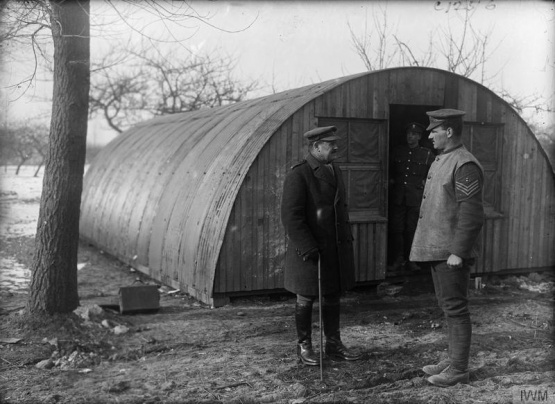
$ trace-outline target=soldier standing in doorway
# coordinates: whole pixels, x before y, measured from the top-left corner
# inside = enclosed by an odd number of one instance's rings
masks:
[[[360,355],[355,354],[343,345],[340,335],[340,297],[342,292],[353,287],[355,283],[355,275],[353,241],[348,214],[345,189],[341,169],[333,161],[337,156],[339,136],[335,134],[337,127],[329,126],[314,129],[304,134],[309,152],[304,160],[292,167],[284,182],[281,210],[281,218],[288,238],[284,279],[284,287],[297,295],[295,311],[295,320],[298,339],[297,346],[297,356],[304,365],[320,365],[319,356],[313,351],[312,340],[312,318],[313,302],[319,297],[318,264],[320,259],[321,273],[323,332],[325,336],[325,354],[336,359],[350,361],[359,359]]]
[[[420,270],[416,263],[409,261],[410,249],[418,220],[418,216],[427,174],[435,156],[430,149],[420,146],[419,142],[425,130],[424,126],[416,122],[411,122],[405,127],[406,137],[406,143],[395,148],[392,155],[390,167],[391,188],[390,197],[390,248],[392,252],[393,262],[387,271],[393,275],[404,268],[413,271]]]

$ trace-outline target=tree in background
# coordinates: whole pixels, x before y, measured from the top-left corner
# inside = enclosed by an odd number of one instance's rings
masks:
[[[1,160],[5,165],[12,164],[17,164],[15,174],[18,175],[21,168],[25,163],[29,162],[38,165],[34,175],[36,178],[46,158],[48,143],[48,136],[49,128],[43,124],[36,122],[18,122],[4,127],[0,131],[0,142]]]
[[[428,33],[429,38],[426,50],[420,50],[412,45],[410,41],[398,36],[395,28],[390,25],[386,9],[381,9],[381,13],[374,16],[372,29],[365,25],[363,34],[357,34],[349,24],[352,44],[356,53],[363,62],[368,71],[387,68],[405,66],[437,67],[474,80],[487,86],[497,73],[488,76],[487,65],[500,43],[492,44],[491,40],[493,29],[479,31],[472,25],[472,16],[478,10],[469,3],[455,14],[458,22],[450,24],[446,27],[440,27]],[[554,113],[553,96],[547,101],[536,95],[523,97],[514,95],[504,89],[496,89],[490,85],[495,92],[506,101],[525,119],[548,154],[551,160],[555,160],[552,145],[555,141],[555,132],[537,122],[537,113]],[[536,112],[531,117],[524,114],[525,110]],[[553,63],[549,68],[555,70]]]
[[[235,62],[230,56],[209,54],[198,54],[186,52],[161,52],[155,48],[143,46],[138,50],[131,50],[127,48],[112,49],[106,58],[99,63],[98,69],[93,69],[90,97],[90,116],[102,115],[112,129],[120,133],[136,123],[158,116],[215,107],[241,101],[258,86],[254,81],[244,85],[233,77]],[[111,60],[115,56],[126,63]]]
[[[496,50],[491,50],[491,36],[492,30],[482,32],[475,29],[472,24],[472,16],[476,10],[464,7],[462,15],[458,14],[460,23],[457,27],[461,32],[455,32],[453,26],[449,24],[446,29],[441,27],[428,33],[428,42],[426,50],[419,50],[412,46],[409,41],[399,37],[395,28],[390,25],[386,9],[382,9],[380,15],[376,14],[373,20],[373,26],[369,29],[366,23],[362,36],[356,33],[350,25],[351,40],[356,53],[360,57],[368,71],[393,67],[405,66],[437,67],[470,78],[474,77],[475,81],[482,83],[486,80],[486,70],[487,62]],[[475,77],[479,72],[481,77]]]
[[[31,269],[32,273],[29,298],[29,310],[33,313],[61,313],[73,311],[79,304],[77,288],[77,261],[80,205],[85,161],[88,112],[88,95],[90,83],[90,31],[89,20],[90,6],[88,0],[77,0],[69,2],[62,0],[51,0],[49,11],[50,22],[54,51],[53,59],[54,71],[53,81],[54,87],[48,151],[46,157],[45,168],[35,245],[35,255]]]
[[[0,144],[2,155],[2,160],[6,166],[10,163],[8,162],[15,160],[16,168],[15,174],[18,175],[21,168],[24,164],[32,158],[34,150],[32,143],[27,135],[27,133],[22,127],[5,127],[0,133]]]

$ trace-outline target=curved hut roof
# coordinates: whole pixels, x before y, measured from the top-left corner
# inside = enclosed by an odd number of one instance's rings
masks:
[[[320,108],[339,116],[355,93],[364,94],[364,104],[350,105],[350,113],[375,119],[388,119],[388,103],[408,104],[416,103],[464,108],[472,104],[467,114],[468,119],[479,122],[485,116],[499,122],[510,120],[520,128],[527,128],[526,136],[533,137],[541,156],[547,160],[542,148],[524,122],[500,97],[478,83],[442,70],[426,68],[396,68],[353,75],[226,106],[160,117],[137,125],[116,138],[99,153],[87,171],[83,190],[80,229],[82,237],[125,262],[170,285],[185,285],[203,300],[208,301],[212,293],[212,283],[230,215],[240,188],[251,166],[265,145],[282,125],[293,115],[316,99]],[[311,127],[317,126],[319,120],[311,107],[304,118]],[[291,139],[302,137],[301,127],[292,126]],[[452,85],[457,86],[457,91],[450,91]],[[420,99],[414,101],[415,93]]]
[[[195,286],[203,283],[199,276],[205,276],[206,270],[213,275],[231,209],[240,186],[250,166],[266,142],[287,118],[306,103],[345,81],[353,79],[356,75],[300,88],[261,98],[220,107],[160,117],[138,125],[120,135],[100,152],[86,174],[80,227],[82,236],[108,252],[132,264],[149,267],[151,272],[163,267],[175,274],[173,280],[177,282],[179,267],[187,267]]]

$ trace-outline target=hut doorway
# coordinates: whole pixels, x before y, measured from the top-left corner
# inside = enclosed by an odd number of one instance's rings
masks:
[[[389,180],[392,180],[392,175],[393,161],[392,154],[395,148],[406,144],[406,137],[405,128],[409,123],[414,122],[421,123],[425,128],[428,124],[428,119],[426,112],[442,108],[441,106],[429,105],[412,105],[390,104],[389,127],[389,146],[388,151],[389,173]],[[395,236],[392,230],[392,215],[393,187],[390,186],[388,194],[388,242],[387,255],[388,269],[386,276],[394,276],[403,268],[396,267],[395,263],[398,253],[399,236]],[[425,132],[420,140],[420,146],[427,147],[433,151],[433,145]],[[410,245],[406,248],[410,249]]]

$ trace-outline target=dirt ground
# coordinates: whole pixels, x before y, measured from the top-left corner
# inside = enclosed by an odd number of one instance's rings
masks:
[[[553,346],[553,273],[536,273],[525,276],[483,277],[481,288],[472,283],[470,304],[473,324],[470,384],[441,389],[428,383],[420,367],[445,357],[447,347],[442,313],[437,307],[429,274],[399,277],[395,281],[356,289],[346,294],[342,302],[342,337],[346,345],[364,354],[362,360],[352,363],[325,361],[322,382],[319,368],[302,366],[295,357],[294,298],[289,294],[236,298],[224,307],[212,309],[166,287],[160,287],[160,309],[157,313],[123,315],[108,306],[117,303],[119,287],[131,285],[139,279],[146,283],[153,283],[123,264],[90,246],[82,243],[79,254],[79,291],[82,313],[50,318],[32,318],[25,314],[26,293],[2,289],[0,319],[0,403],[398,403],[511,403],[532,402],[532,394],[546,402],[555,402],[555,356]],[[33,237],[28,235],[7,236],[1,234],[0,254],[28,268],[33,256]],[[319,344],[317,307],[314,312],[314,341]]]

